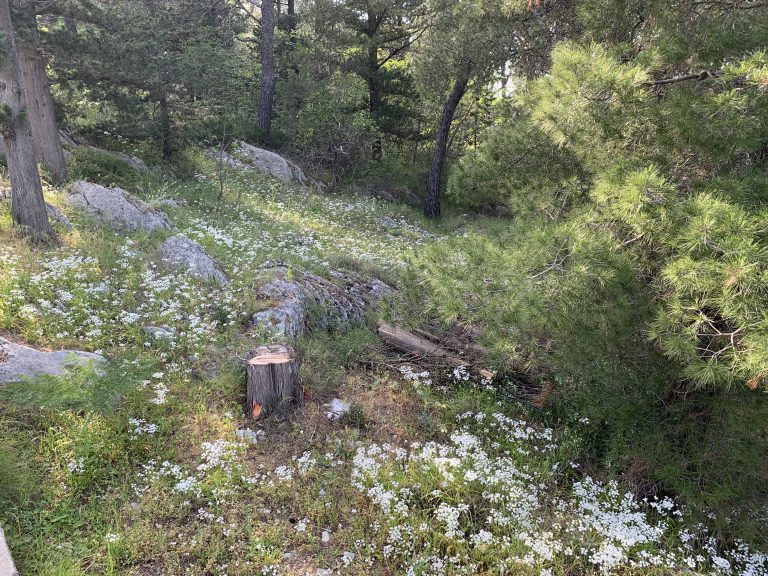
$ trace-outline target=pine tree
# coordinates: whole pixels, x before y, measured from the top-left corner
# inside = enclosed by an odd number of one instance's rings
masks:
[[[2,36],[2,57],[0,69],[0,106],[2,106],[2,131],[12,188],[12,220],[21,233],[36,241],[47,242],[54,240],[54,234],[49,222],[36,162],[31,130],[28,117],[26,98],[22,83],[21,69],[14,36],[9,0],[0,0],[0,32]]]

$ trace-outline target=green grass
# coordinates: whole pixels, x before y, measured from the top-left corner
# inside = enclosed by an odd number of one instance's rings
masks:
[[[423,467],[388,462],[367,480],[393,481],[412,492],[412,516],[400,518],[384,511],[352,482],[358,450],[387,445],[418,452],[425,442],[437,442],[448,451],[452,433],[467,428],[461,414],[502,414],[528,421],[541,432],[540,415],[532,407],[510,401],[510,392],[452,378],[450,370],[432,370],[432,383],[417,386],[398,370],[409,360],[387,355],[371,328],[363,325],[341,334],[318,330],[295,343],[308,400],[294,411],[254,422],[244,418],[243,355],[268,337],[247,327],[247,319],[259,306],[253,295],[259,267],[267,260],[285,260],[295,267],[325,275],[339,265],[403,286],[411,310],[418,310],[419,295],[407,264],[434,238],[463,226],[482,228],[483,220],[449,219],[439,225],[423,221],[413,209],[386,206],[374,200],[320,195],[254,175],[227,174],[225,199],[218,201],[213,163],[192,154],[198,177],[183,181],[166,181],[115,172],[103,159],[76,158],[79,174],[114,180],[167,212],[179,229],[205,246],[221,263],[233,282],[224,291],[162,270],[154,253],[164,235],[118,235],[70,212],[77,229],[61,233],[61,246],[35,251],[12,235],[7,205],[0,208],[0,331],[41,346],[99,350],[111,360],[106,371],[78,370],[63,377],[32,380],[0,389],[0,461],[12,464],[0,466],[0,517],[21,574],[81,576],[312,574],[320,567],[350,574],[387,575],[401,573],[410,562],[424,562],[404,549],[388,555],[388,530],[400,526],[419,533],[414,542],[439,554],[466,558],[445,574],[492,574],[501,561],[527,548],[514,537],[507,549],[471,545],[469,535],[483,528],[483,518],[491,509],[477,484],[441,479],[438,464],[426,461]],[[548,498],[566,498],[570,484],[583,476],[575,467],[594,433],[576,419],[557,427],[557,449],[539,451],[502,432],[470,426],[491,458],[503,460],[505,451],[514,453],[515,463],[547,485],[540,491]],[[524,575],[547,567],[553,574],[596,573],[598,568],[581,558],[560,554],[517,570]],[[472,513],[460,518],[467,537],[453,542],[435,516],[440,504],[470,502]],[[180,336],[170,345],[152,341],[140,328],[149,324],[171,328]],[[336,396],[352,403],[352,410],[339,421],[327,419],[325,403]],[[235,430],[250,426],[260,438],[253,446],[236,442]],[[64,206],[62,192],[50,189],[47,199]],[[407,312],[397,300],[384,313],[395,315]],[[396,228],[381,225],[382,216],[397,218]],[[653,569],[625,572],[654,575]],[[409,311],[411,323],[424,316]],[[471,465],[462,455],[461,470]],[[541,520],[554,520],[543,509]]]

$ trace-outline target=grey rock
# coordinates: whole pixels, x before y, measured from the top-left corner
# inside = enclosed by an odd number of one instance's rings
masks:
[[[149,173],[149,168],[145,162],[140,158],[129,154],[118,152],[107,152],[121,160],[125,163],[138,172],[143,173]]]
[[[67,350],[44,352],[25,346],[14,343],[0,337],[0,385],[20,381],[26,378],[44,375],[60,376],[65,374],[69,367],[82,366],[92,363],[103,365],[107,361],[100,355],[88,352]]]
[[[11,198],[11,188],[1,187],[0,188],[0,201],[10,200]]]
[[[239,171],[248,172],[253,170],[252,167],[239,160],[227,152],[219,149],[210,148],[205,151],[206,155],[216,161],[224,164]]]
[[[256,147],[241,141],[235,141],[237,149],[244,159],[244,162],[250,165],[260,172],[277,178],[287,182],[293,182],[307,185],[309,181],[299,166],[292,162],[273,152]]]
[[[0,576],[18,576],[18,574],[9,548],[6,541],[3,529],[0,526]]]
[[[159,248],[159,255],[164,264],[173,269],[187,271],[190,275],[205,281],[212,281],[222,285],[228,284],[228,279],[216,261],[205,251],[201,245],[182,234],[178,234],[167,239]]]
[[[163,212],[156,210],[134,197],[124,190],[119,188],[109,188],[96,184],[83,181],[77,181],[71,186],[68,197],[68,201],[72,206],[80,209],[100,222],[113,227],[133,231],[143,230],[152,231],[160,229],[169,230],[175,230],[168,218]]]
[[[337,398],[333,398],[326,406],[330,409],[326,412],[326,416],[330,419],[337,420],[349,412],[351,408],[351,404],[347,402]]]
[[[92,145],[82,145],[86,148],[93,151],[116,158],[129,166],[136,171],[142,173],[149,173],[149,168],[143,160],[135,156],[120,152],[106,150]]]
[[[278,262],[262,267],[262,273],[272,278],[259,288],[256,295],[258,300],[266,301],[271,304],[270,308],[256,313],[250,318],[253,324],[267,329],[279,336],[294,339],[304,332],[310,319],[310,310],[320,310],[325,311],[312,318],[316,327],[342,330],[364,322],[366,311],[376,306],[380,300],[392,292],[389,286],[377,279],[367,279],[349,272],[335,271],[331,273],[334,281],[330,281],[308,272],[289,270],[288,265]]]
[[[316,572],[316,576],[332,576],[333,572],[333,570],[332,569],[322,568],[317,568],[315,574]]]
[[[71,230],[73,227],[70,221],[64,213],[57,207],[46,202],[46,208],[49,219],[59,223],[67,230]]]
[[[146,335],[156,340],[172,340],[175,336],[175,332],[171,329],[167,327],[149,326],[145,326],[141,329]]]
[[[72,135],[65,131],[60,129],[59,132],[59,138],[61,143],[64,148],[72,148],[78,145]]]
[[[374,196],[385,202],[392,203],[397,201],[393,194],[386,190],[378,190],[374,192]]]
[[[258,443],[261,437],[258,433],[250,429],[240,429],[235,431],[236,438],[242,442],[245,442],[253,445]]]
[[[321,540],[323,544],[328,544],[330,541],[331,536],[329,531],[325,530],[324,529],[321,535]]]

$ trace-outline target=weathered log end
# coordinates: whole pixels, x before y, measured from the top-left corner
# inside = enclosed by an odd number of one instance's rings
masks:
[[[258,347],[248,354],[246,365],[247,385],[247,393],[246,408],[250,416],[254,418],[273,412],[284,409],[298,402],[302,396],[298,381],[299,365],[292,348],[284,345],[273,344]]]

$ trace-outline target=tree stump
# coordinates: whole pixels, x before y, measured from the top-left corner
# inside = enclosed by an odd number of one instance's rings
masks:
[[[298,383],[299,363],[295,358],[293,349],[287,346],[274,344],[270,345],[260,346],[249,353],[246,365],[247,385],[247,401],[246,408],[250,416],[256,418],[264,414],[279,410],[298,401],[301,397]]]

